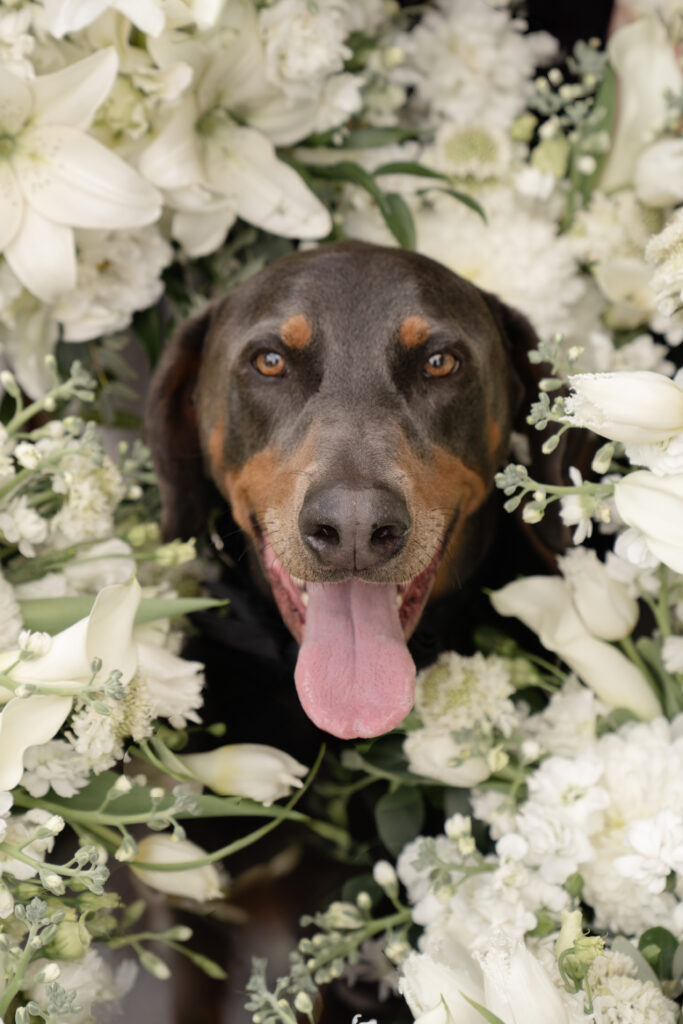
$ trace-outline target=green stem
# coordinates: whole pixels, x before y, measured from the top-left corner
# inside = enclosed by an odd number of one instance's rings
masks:
[[[8,981],[7,986],[0,1000],[0,1019],[4,1019],[6,1013],[13,1000],[18,993],[23,983],[25,972],[32,958],[32,943],[37,931],[37,926],[30,926],[25,945],[24,950],[18,962],[12,979]]]
[[[619,641],[619,645],[628,658],[639,668],[656,695],[660,700],[662,695],[659,687],[649,667],[643,659],[637,649],[631,637],[628,636]]]

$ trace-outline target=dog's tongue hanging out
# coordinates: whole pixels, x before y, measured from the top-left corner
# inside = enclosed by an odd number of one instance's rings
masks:
[[[377,736],[398,725],[413,707],[415,666],[407,648],[396,602],[397,586],[367,583],[358,579],[351,579],[342,584],[307,584],[308,603],[304,634],[295,671],[296,687],[304,710],[319,728],[343,739]]]

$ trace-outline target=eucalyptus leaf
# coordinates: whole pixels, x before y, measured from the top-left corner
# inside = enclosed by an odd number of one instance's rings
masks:
[[[624,936],[620,935],[614,938],[610,944],[610,947],[612,951],[621,953],[629,957],[634,963],[636,967],[638,980],[644,983],[650,981],[659,989],[659,981],[655,972],[639,950]]]
[[[46,632],[53,635],[65,629],[89,615],[95,600],[94,596],[76,596],[70,597],[25,599],[19,602],[21,612],[25,628],[34,631]],[[159,619],[175,617],[224,606],[229,602],[223,600],[190,597],[186,598],[142,598],[135,621],[135,625],[142,625]]]
[[[639,941],[638,948],[660,979],[669,979],[673,977],[673,964],[678,945],[677,941],[674,935],[663,927],[652,927],[642,934]]]

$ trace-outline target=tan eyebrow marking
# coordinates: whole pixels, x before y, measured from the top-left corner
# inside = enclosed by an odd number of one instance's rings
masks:
[[[306,316],[300,312],[291,316],[281,325],[280,332],[281,337],[284,344],[289,347],[298,350],[305,348],[310,342],[312,334],[312,325]]]
[[[413,348],[421,344],[426,341],[430,333],[430,324],[424,317],[417,315],[410,315],[403,320],[399,330],[399,341],[407,348]]]

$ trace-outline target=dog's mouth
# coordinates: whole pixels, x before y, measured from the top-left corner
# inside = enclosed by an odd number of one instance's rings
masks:
[[[294,675],[298,694],[305,712],[319,728],[343,739],[377,736],[397,726],[412,708],[414,700],[415,667],[406,645],[423,612],[448,540],[447,532],[427,567],[406,583],[373,583],[354,576],[337,583],[320,583],[301,580],[291,575],[277,557],[267,536],[261,532],[261,556],[281,617],[301,646]]]

